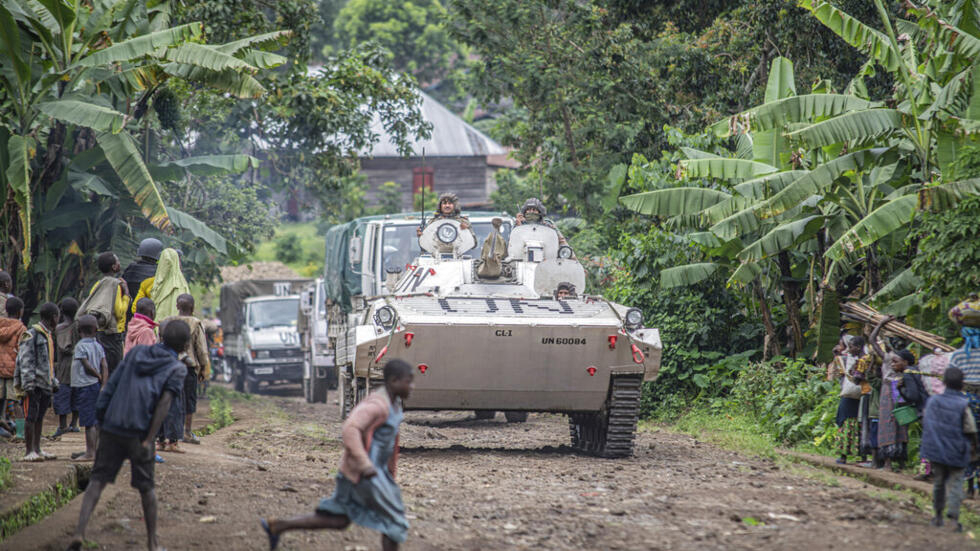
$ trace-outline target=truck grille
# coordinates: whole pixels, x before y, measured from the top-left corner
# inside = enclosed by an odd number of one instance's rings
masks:
[[[289,358],[302,358],[302,351],[298,349],[274,349],[269,351],[269,357],[278,359]]]

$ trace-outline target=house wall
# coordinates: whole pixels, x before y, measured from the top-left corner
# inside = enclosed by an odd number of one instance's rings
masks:
[[[451,191],[457,194],[461,203],[485,203],[489,201],[489,193],[495,189],[494,167],[488,166],[486,156],[472,156],[468,157],[427,157],[424,164],[433,170],[433,189],[435,194]],[[383,183],[393,181],[400,184],[402,195],[402,205],[405,210],[412,210],[413,169],[422,166],[420,157],[402,158],[383,157],[383,158],[361,159],[361,173],[366,177],[368,205],[376,205],[378,190]]]

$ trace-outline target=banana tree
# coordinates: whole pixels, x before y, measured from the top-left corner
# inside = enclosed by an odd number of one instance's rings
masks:
[[[107,242],[117,221],[145,220],[163,232],[195,231],[214,247],[221,243],[199,221],[169,212],[138,142],[140,124],[157,88],[170,79],[181,79],[247,98],[258,97],[264,91],[252,75],[285,62],[284,58],[266,50],[277,47],[286,37],[284,33],[272,33],[221,45],[204,45],[200,22],[170,27],[168,1],[135,2],[122,0],[8,0],[0,4],[0,53],[6,61],[0,65],[0,160],[6,169],[0,175],[0,191],[8,206],[0,215],[9,237],[0,244],[0,263],[26,285],[25,298],[30,306],[53,289],[43,290],[40,278],[30,276],[41,268],[32,266],[32,259],[63,256],[58,250],[83,251]],[[87,228],[67,244],[48,234],[69,218],[75,218]],[[82,208],[85,198],[94,198],[98,209]]]

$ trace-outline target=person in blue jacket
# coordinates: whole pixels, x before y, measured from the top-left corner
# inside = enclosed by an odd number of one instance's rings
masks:
[[[977,445],[977,427],[966,397],[963,392],[963,372],[955,367],[948,367],[944,374],[945,393],[929,397],[925,407],[920,455],[931,462],[934,482],[933,495],[933,506],[935,514],[931,524],[938,527],[943,525],[943,511],[946,507],[946,516],[955,522],[955,531],[962,531],[963,527],[959,520],[959,510],[963,495],[963,474]]]

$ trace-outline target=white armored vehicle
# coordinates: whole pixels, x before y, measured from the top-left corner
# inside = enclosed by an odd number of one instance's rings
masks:
[[[388,269],[385,285],[351,294],[350,311],[331,325],[344,416],[380,379],[385,360],[400,357],[418,368],[414,391],[405,409],[503,411],[514,421],[527,411],[564,413],[569,416],[572,446],[581,451],[606,457],[631,456],[639,409],[642,382],[656,379],[662,352],[658,330],[642,327],[642,312],[594,296],[582,295],[558,298],[556,288],[565,281],[581,292],[585,285],[585,272],[569,247],[560,245],[558,232],[545,224],[527,223],[510,229],[510,218],[504,218],[499,243],[506,243],[506,251],[477,249],[484,241],[480,226],[494,217],[471,217],[476,234],[460,228],[458,220],[434,219],[415,242],[421,251],[402,270]],[[348,258],[361,258],[359,265],[344,264],[379,282],[375,254],[364,250],[354,231],[349,236]],[[482,269],[494,253],[499,261],[493,270]],[[387,231],[382,222],[377,231]]]

